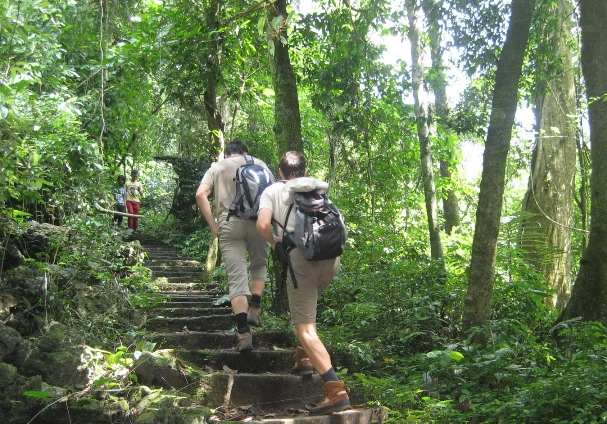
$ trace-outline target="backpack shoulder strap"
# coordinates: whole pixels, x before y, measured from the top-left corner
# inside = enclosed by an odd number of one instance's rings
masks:
[[[251,165],[249,164],[254,164],[254,160],[252,156],[247,154],[244,155],[244,156],[246,163],[246,164]]]

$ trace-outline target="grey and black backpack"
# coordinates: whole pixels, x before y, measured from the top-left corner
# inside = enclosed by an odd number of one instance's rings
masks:
[[[258,213],[260,197],[264,190],[270,185],[274,183],[274,178],[271,172],[265,167],[259,164],[255,164],[253,158],[249,155],[245,155],[246,163],[238,168],[234,179],[236,183],[236,194],[229,211],[228,217],[235,216],[245,219],[256,219]]]
[[[295,213],[295,224],[294,231],[287,234],[294,247],[299,247],[303,252],[304,257],[308,260],[313,261],[336,258],[344,252],[347,235],[347,231],[341,214],[325,193],[319,190],[313,190],[308,192],[297,192],[293,193],[294,201],[289,207],[285,221],[286,225],[292,212]]]

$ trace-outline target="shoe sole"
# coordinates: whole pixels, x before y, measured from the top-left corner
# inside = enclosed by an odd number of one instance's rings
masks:
[[[343,411],[351,408],[350,400],[344,400],[326,407],[318,409],[312,408],[309,409],[310,415],[326,415]]]
[[[291,374],[303,377],[308,377],[313,375],[314,374],[314,370],[312,369],[308,369],[304,370],[293,370],[292,369]]]

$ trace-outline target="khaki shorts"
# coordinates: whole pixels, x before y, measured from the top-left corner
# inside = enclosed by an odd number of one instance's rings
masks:
[[[290,256],[291,263],[297,282],[297,288],[295,288],[291,279],[291,274],[289,270],[287,273],[287,291],[291,316],[292,324],[316,323],[317,303],[320,292],[326,289],[336,274],[339,267],[339,258],[319,261],[309,261],[304,258],[303,252],[297,248],[291,251]]]
[[[267,277],[267,253],[268,245],[258,232],[256,228],[256,220],[245,220],[235,217],[230,217],[229,221],[222,217],[219,221],[219,245],[228,278],[229,296],[230,300],[238,296],[250,296],[249,281],[257,279],[265,281]],[[247,256],[249,260],[247,265]]]

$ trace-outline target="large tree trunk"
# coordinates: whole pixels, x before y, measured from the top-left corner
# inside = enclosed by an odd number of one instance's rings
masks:
[[[209,3],[209,7],[206,11],[207,30],[211,38],[208,43],[207,59],[206,64],[206,88],[204,94],[204,103],[209,133],[209,140],[211,147],[209,151],[212,157],[220,155],[223,149],[224,141],[224,124],[220,108],[217,102],[217,89],[220,73],[220,59],[222,39],[219,31],[219,10],[220,4],[219,0],[214,0]]]
[[[208,48],[206,66],[206,89],[204,93],[204,102],[209,133],[209,141],[210,145],[209,152],[211,156],[221,158],[224,146],[224,124],[220,108],[217,101],[217,89],[220,73],[220,61],[222,38],[219,31],[219,14],[220,4],[219,0],[212,0],[209,4],[206,14],[207,30],[210,35],[211,39],[208,44]],[[206,262],[206,274],[209,281],[219,260],[219,250],[217,237],[213,237],[208,252]]]
[[[428,107],[424,100],[423,85],[423,66],[420,58],[421,54],[417,14],[419,8],[416,0],[407,0],[406,4],[409,24],[408,36],[411,44],[412,72],[412,85],[418,137],[420,145],[420,158],[427,217],[431,251],[431,257],[436,260],[442,261],[443,253],[440,237],[440,230],[438,222],[437,203],[433,168],[431,140],[429,134]]]
[[[483,160],[483,166],[472,251],[468,288],[464,308],[464,325],[468,327],[486,322],[489,316],[493,285],[497,241],[504,189],[506,161],[509,149],[518,97],[518,89],[524,54],[527,44],[535,0],[512,0],[511,16],[505,42],[497,65],[491,113]]]
[[[440,26],[441,4],[435,0],[423,0],[422,5],[428,24],[428,34],[429,36],[433,75],[429,82],[435,97],[435,107],[436,113],[443,130],[447,131],[448,112],[449,114],[446,92],[446,79],[444,71],[443,59],[442,36]],[[449,188],[443,196],[443,211],[445,223],[445,230],[447,234],[451,234],[452,229],[459,225],[459,211],[457,195],[453,189]],[[446,181],[451,182],[451,165],[449,161],[442,159],[440,161],[440,177]]]
[[[289,54],[287,32],[287,0],[276,0],[274,6],[269,13],[270,30],[274,47],[273,60],[274,67],[273,72],[273,80],[275,95],[275,123],[274,130],[277,142],[279,157],[286,151],[294,150],[304,152],[301,131],[301,122],[296,79],[290,60]],[[272,309],[277,313],[284,313],[288,308],[286,285],[287,281],[287,273],[286,266],[282,265],[275,252],[272,256],[276,289],[273,300]]]
[[[280,154],[290,150],[295,150],[303,152],[303,145],[301,133],[301,122],[296,80],[289,56],[287,32],[287,0],[277,0],[271,11],[269,21],[279,23],[278,28],[271,25],[272,39],[274,46],[273,60],[274,64],[273,80],[275,93],[275,125],[274,130],[278,145]]]
[[[607,31],[605,25],[607,21],[607,3],[603,0],[580,0],[582,39],[582,67],[584,75],[589,106],[592,172],[591,179],[591,220],[588,246],[584,252],[579,270],[570,300],[563,315],[565,319],[581,316],[586,320],[597,320],[607,323],[607,151],[607,101],[605,97],[607,90]]]
[[[521,246],[525,251],[525,256],[538,272],[542,273],[555,293],[548,300],[549,305],[561,309],[565,306],[570,295],[571,275],[571,235],[574,183],[576,168],[576,105],[574,71],[569,40],[571,36],[571,22],[570,13],[573,8],[570,0],[560,0],[548,12],[556,17],[556,22],[552,22],[543,38],[545,43],[544,48],[554,53],[554,62],[559,64],[557,72],[546,72],[550,64],[539,64],[540,71],[543,75],[538,76],[538,99],[536,103],[538,136],[534,151],[527,193],[523,203],[524,219],[521,234]]]

